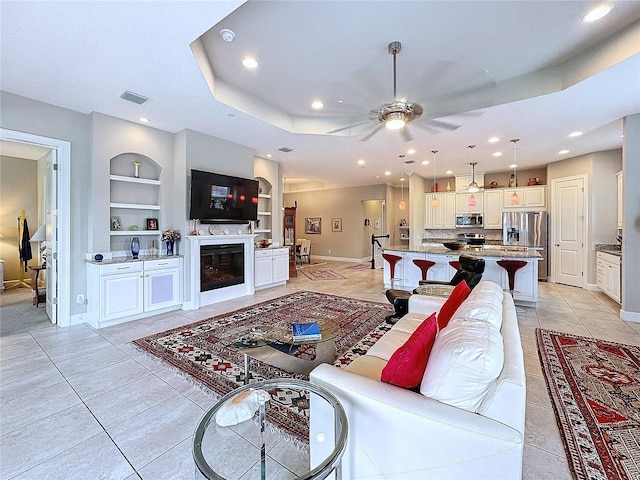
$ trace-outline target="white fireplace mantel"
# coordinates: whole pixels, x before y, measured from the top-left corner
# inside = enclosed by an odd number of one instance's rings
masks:
[[[255,234],[243,234],[239,235],[217,235],[187,236],[189,243],[190,280],[191,290],[189,304],[192,309],[231,299],[254,294],[254,244]],[[244,244],[244,283],[204,292],[200,292],[200,247],[208,245],[225,245],[228,244]]]

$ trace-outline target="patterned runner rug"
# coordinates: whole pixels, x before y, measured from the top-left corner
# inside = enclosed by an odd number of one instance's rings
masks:
[[[337,273],[330,269],[323,269],[315,268],[317,269],[301,270],[302,275],[303,274],[312,281],[329,280],[345,279],[346,277]]]
[[[306,291],[301,291],[238,310],[139,339],[134,341],[136,345],[166,361],[219,394],[223,395],[244,384],[244,357],[242,352],[232,344],[242,338],[256,325],[272,325],[289,327],[290,323],[328,319],[339,325],[340,331],[335,339],[336,349],[336,366],[346,366],[355,358],[365,353],[391,326],[385,323],[385,317],[394,311],[390,304],[380,303]],[[293,395],[286,406],[268,401],[270,421],[299,438],[307,438],[308,426],[308,399]],[[252,358],[250,365],[250,378],[257,380],[280,378],[296,378],[307,379],[305,375],[291,373]],[[301,358],[314,357],[315,346],[300,347],[295,354]],[[279,398],[286,397],[286,392],[278,392]]]
[[[357,264],[346,267],[345,266],[346,269],[361,270],[367,270],[371,269],[371,265],[368,263],[365,264],[361,263],[362,264]]]
[[[574,477],[579,480],[586,479],[640,479],[640,347],[537,329],[538,350],[542,367]]]

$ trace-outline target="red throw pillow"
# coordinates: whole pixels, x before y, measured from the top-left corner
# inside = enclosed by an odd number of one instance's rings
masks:
[[[464,280],[456,286],[441,308],[437,318],[438,330],[439,331],[446,327],[450,319],[461,304],[468,296],[471,290]]]
[[[436,315],[434,312],[416,329],[405,343],[395,351],[382,371],[381,376],[381,381],[409,389],[417,388],[421,383],[427,363],[437,332],[437,326]]]

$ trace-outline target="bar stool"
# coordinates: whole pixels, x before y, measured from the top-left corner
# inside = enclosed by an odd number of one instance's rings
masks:
[[[500,260],[496,262],[499,266],[505,269],[508,275],[509,287],[509,291],[513,298],[515,287],[515,275],[518,270],[526,266],[527,262],[523,261],[513,260]],[[520,308],[519,312],[524,312],[524,309]]]
[[[398,261],[399,261],[403,258],[401,256],[385,253],[383,253],[382,256],[389,264],[390,272],[390,276],[391,288],[395,287],[394,286],[394,280],[398,280],[395,277],[395,267]]]
[[[461,269],[459,261],[450,261],[449,263],[451,267],[452,267],[457,271]]]
[[[414,259],[413,262],[420,269],[422,273],[422,278],[421,276],[422,281],[427,279],[427,275],[428,269],[435,265],[435,262],[426,260],[418,259]]]

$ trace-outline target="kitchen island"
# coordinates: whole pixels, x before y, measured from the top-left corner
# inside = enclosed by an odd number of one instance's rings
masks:
[[[411,246],[397,245],[384,248],[384,252],[402,257],[395,267],[395,279],[392,286],[388,261],[384,263],[384,272],[383,279],[385,288],[393,288],[411,291],[418,285],[421,278],[421,271],[413,262],[414,258],[432,261],[436,263],[428,270],[427,279],[432,280],[448,281],[455,275],[455,269],[448,263],[457,260],[462,253],[466,253],[481,258],[485,259],[485,269],[482,279],[492,281],[500,285],[504,290],[509,289],[507,272],[496,262],[505,259],[526,261],[527,265],[516,272],[514,299],[517,304],[527,306],[537,306],[538,296],[538,261],[542,259],[541,255],[535,250],[523,248],[504,247],[492,245],[487,245],[480,247],[467,246],[460,250],[451,250],[441,246],[417,245]]]

